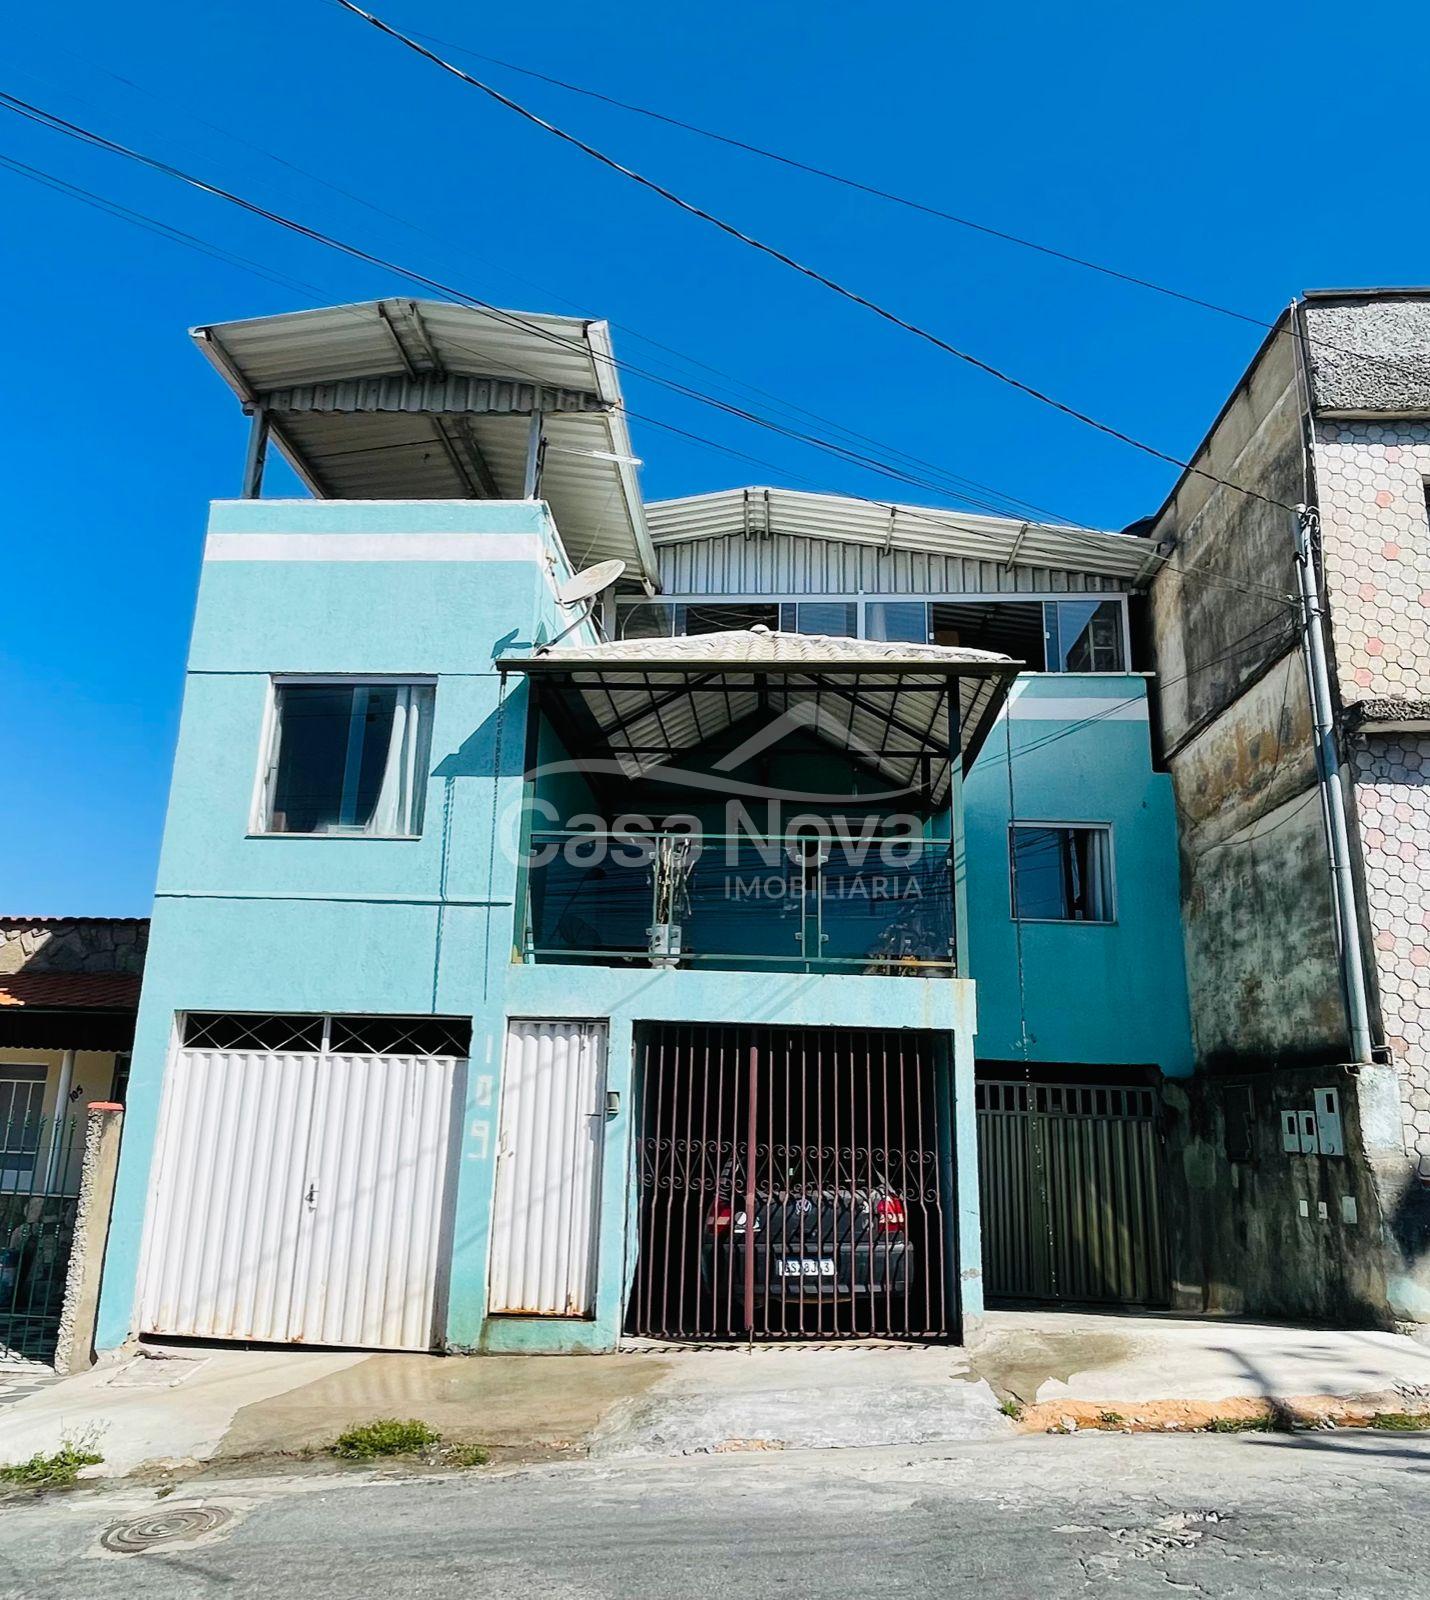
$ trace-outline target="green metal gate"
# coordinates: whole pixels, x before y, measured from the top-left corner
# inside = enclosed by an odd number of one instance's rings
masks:
[[[1002,1078],[977,1082],[976,1096],[985,1293],[993,1298],[1159,1307],[1168,1304],[1169,1288],[1163,1220],[1161,1146],[1155,1090],[1147,1087],[1042,1083]]]
[[[54,1357],[77,1210],[83,1143],[75,1116],[56,1119],[29,1115],[22,1104],[15,1115],[0,1121],[0,1361],[23,1359],[47,1361]]]

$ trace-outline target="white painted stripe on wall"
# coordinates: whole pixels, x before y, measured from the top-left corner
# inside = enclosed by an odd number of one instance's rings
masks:
[[[1148,706],[1145,697],[1095,698],[1057,698],[1022,695],[1008,703],[999,718],[1006,713],[1014,720],[1080,722],[1090,720],[1147,722]]]
[[[503,533],[483,534],[451,533],[403,534],[339,533],[210,533],[206,540],[205,559],[211,561],[310,561],[333,562],[418,561],[516,562],[542,559],[546,549],[540,535]]]

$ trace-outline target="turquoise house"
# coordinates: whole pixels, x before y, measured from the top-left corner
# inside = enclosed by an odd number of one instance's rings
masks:
[[[1150,763],[1144,679],[1133,670],[1126,608],[1149,554],[1140,539],[763,489],[644,504],[604,324],[398,300],[197,329],[194,337],[252,418],[243,496],[211,509],[127,1103],[98,1341],[107,1348],[136,1335],[403,1349],[597,1351],[623,1338],[966,1337],[984,1310],[984,1289],[1036,1296],[1081,1270],[1091,1299],[1156,1302],[1166,1276],[1153,1207],[1109,1213],[1107,1182],[1154,1192],[1157,1084],[1190,1069],[1170,794]],[[1031,1173],[1063,1162],[1054,1192],[1064,1261],[1027,1243]],[[281,450],[312,498],[261,498],[268,449]],[[1073,1160],[1089,1138],[1115,1153],[1103,1175]],[[1127,1248],[1105,1269],[1096,1231],[1110,1226]]]

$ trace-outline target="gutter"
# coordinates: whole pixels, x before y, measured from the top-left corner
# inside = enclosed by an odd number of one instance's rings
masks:
[[[1363,941],[1352,859],[1347,810],[1327,653],[1327,620],[1322,599],[1323,582],[1319,559],[1320,530],[1312,448],[1314,411],[1308,371],[1305,328],[1299,301],[1289,309],[1294,336],[1295,367],[1302,406],[1305,503],[1292,514],[1302,618],[1302,645],[1315,732],[1315,749],[1337,918],[1337,952],[1353,1057],[1358,1064],[1372,1064],[1374,1044],[1368,1008]]]

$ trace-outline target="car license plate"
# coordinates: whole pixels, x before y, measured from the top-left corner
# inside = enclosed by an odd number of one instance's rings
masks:
[[[789,1278],[797,1277],[806,1278],[833,1278],[835,1271],[835,1262],[831,1259],[807,1258],[779,1258],[776,1262],[777,1276]]]

